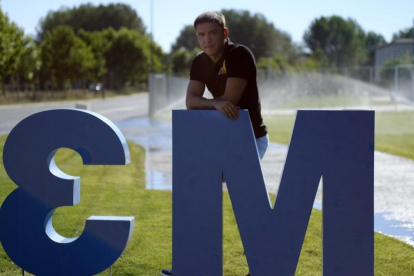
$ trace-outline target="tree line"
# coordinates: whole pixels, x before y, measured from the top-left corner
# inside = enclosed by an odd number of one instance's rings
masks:
[[[127,4],[112,4],[95,6],[91,4],[84,4],[77,7],[65,8],[55,11],[51,11],[40,21],[36,37],[32,38],[28,36],[0,10],[0,76],[3,83],[29,83],[41,90],[62,90],[70,88],[86,88],[90,83],[103,82],[115,90],[121,90],[136,83],[146,83],[149,71],[188,73],[193,57],[200,51],[194,28],[191,24],[184,26],[168,54],[163,52],[160,46],[153,42],[137,12]],[[304,35],[302,44],[295,44],[288,33],[276,27],[261,14],[253,14],[248,11],[229,9],[223,9],[231,40],[249,47],[256,57],[258,68],[270,68],[283,71],[295,68],[315,68],[319,67],[336,68],[354,66],[373,66],[375,58],[375,47],[387,42],[381,34],[364,31],[356,21],[350,18],[346,19],[339,16],[320,17],[313,20]],[[412,37],[412,27],[394,33],[393,39]]]
[[[388,42],[381,34],[371,31],[365,32],[357,21],[351,18],[346,19],[339,16],[320,17],[313,20],[303,36],[303,42],[299,44],[294,43],[289,34],[277,28],[261,14],[253,14],[248,11],[234,10],[225,10],[220,11],[226,16],[226,24],[230,31],[229,37],[232,41],[245,45],[251,49],[256,58],[258,68],[265,69],[269,68],[283,71],[291,69],[310,68],[326,68],[335,69],[344,67],[375,66],[375,47]],[[181,31],[175,43],[172,47],[171,59],[175,71],[188,71],[195,52],[200,51],[193,25],[187,25]],[[411,27],[394,33],[393,39],[413,37],[413,31]]]
[[[123,4],[114,4],[94,6],[89,3],[75,8],[63,8],[57,11],[51,11],[40,21],[37,37],[34,39],[28,36],[0,10],[0,76],[2,80],[4,91],[4,83],[30,83],[40,90],[63,90],[73,88],[80,88],[84,89],[91,83],[101,82],[108,84],[110,89],[121,90],[128,86],[139,83],[146,83],[150,65],[154,72],[163,72],[165,68],[165,55],[160,46],[153,42],[145,31],[145,27],[141,19],[130,6]]]

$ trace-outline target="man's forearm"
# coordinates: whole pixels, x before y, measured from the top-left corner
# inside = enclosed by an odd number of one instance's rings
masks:
[[[203,97],[190,96],[189,98],[187,95],[186,102],[187,109],[216,109],[215,103],[219,100],[215,99],[207,99]]]
[[[220,97],[213,99],[207,99],[203,97],[197,96],[187,96],[186,101],[187,110],[188,109],[214,109],[218,110],[224,114],[228,118],[233,120],[237,119],[238,115],[238,111],[239,107],[234,105],[229,101],[224,100]]]

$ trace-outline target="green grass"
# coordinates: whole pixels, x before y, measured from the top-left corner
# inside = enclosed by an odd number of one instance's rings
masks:
[[[149,275],[159,275],[160,268],[171,267],[171,229],[172,200],[170,191],[145,190],[144,152],[142,148],[130,143],[132,163],[125,166],[83,166],[80,157],[72,151],[63,149],[58,151],[56,158],[56,162],[61,169],[68,174],[81,176],[81,201],[77,206],[57,208],[53,220],[55,227],[60,234],[68,237],[79,236],[82,232],[86,218],[92,215],[136,216],[133,236],[124,253],[113,266],[113,275]],[[375,275],[393,275],[398,276],[414,275],[414,248],[394,239],[375,233]],[[228,193],[225,191],[223,204],[224,228],[223,246],[224,260],[224,276],[238,276],[245,275],[248,270],[247,264]],[[321,241],[322,233],[321,226],[322,218],[321,211],[313,210],[308,229],[303,246],[296,275],[306,276],[321,275],[322,257]],[[0,203],[17,186],[6,176],[2,162],[2,155],[5,136],[0,136]],[[0,246],[0,275],[21,275],[21,270],[13,264]],[[283,129],[288,132],[289,122],[285,122]],[[108,271],[104,271],[98,275],[108,275]]]
[[[414,111],[408,111],[406,112],[377,112],[376,115],[376,149],[385,152],[396,155],[402,156],[407,158],[414,159]]]
[[[412,159],[414,159],[414,111],[409,111],[405,112],[376,112],[375,131],[375,148],[376,150]],[[296,115],[274,115],[272,116],[265,116],[264,121],[268,128],[270,140],[276,142],[288,145],[290,140]]]
[[[272,101],[268,97],[264,97],[262,103],[267,103],[269,99],[271,104],[265,104],[262,106],[266,109],[281,109],[291,108],[295,109],[312,108],[351,108],[354,106],[385,106],[396,105],[396,103],[392,100],[390,96],[374,96],[370,97],[367,95],[358,95],[346,94],[334,95],[336,94],[328,95],[317,95],[307,96],[307,95],[288,98],[283,99],[283,96],[277,96],[284,93],[276,91],[273,96],[281,102],[272,105]]]
[[[322,95],[320,96],[309,96],[295,97],[283,104],[283,108],[313,108],[334,107],[341,107],[361,105],[369,105],[369,97],[365,96],[347,95]]]
[[[264,122],[266,125],[268,130],[269,138],[272,142],[276,142],[287,145],[289,144],[292,133],[296,115],[274,115],[270,116],[264,116]]]

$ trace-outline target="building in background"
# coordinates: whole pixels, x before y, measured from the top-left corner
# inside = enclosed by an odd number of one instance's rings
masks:
[[[398,58],[403,54],[407,52],[412,56],[414,55],[414,39],[409,39],[406,38],[402,39],[397,39],[388,44],[383,44],[377,47],[375,51],[375,79],[376,81],[380,80],[380,69],[387,61]]]

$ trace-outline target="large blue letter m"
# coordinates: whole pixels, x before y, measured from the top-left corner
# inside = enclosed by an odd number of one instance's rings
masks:
[[[173,111],[173,268],[175,276],[223,276],[222,259],[222,176],[224,173],[251,274],[255,276],[294,276],[321,175],[323,179],[323,275],[373,276],[374,257],[373,220],[374,134],[374,111],[298,111],[278,194],[272,209],[264,182],[250,121],[247,111],[240,111],[240,117],[235,121],[227,120],[219,111]]]

